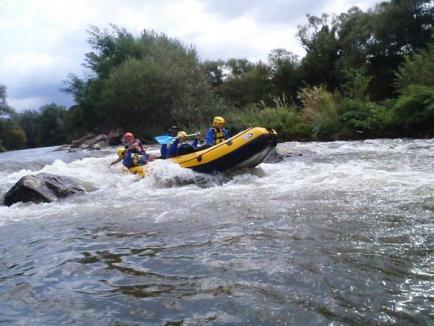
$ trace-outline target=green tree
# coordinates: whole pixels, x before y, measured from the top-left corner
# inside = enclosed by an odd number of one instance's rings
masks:
[[[91,129],[97,128],[103,130],[119,127],[130,130],[149,137],[157,131],[166,128],[175,121],[179,124],[190,123],[194,125],[203,123],[214,110],[218,110],[219,103],[213,95],[209,78],[200,63],[194,48],[185,46],[180,42],[165,35],[145,30],[138,38],[123,30],[112,25],[110,30],[102,31],[96,28],[91,29],[89,42],[94,50],[86,55],[86,64],[94,73],[93,77],[85,81],[70,75],[65,91],[73,94],[77,104],[72,113],[68,115],[68,123],[73,125],[81,118],[88,120],[86,128]]]
[[[18,115],[18,122],[20,126],[26,135],[28,147],[36,147],[39,145],[40,137],[39,132],[40,132],[39,128],[39,124],[40,112],[36,110],[26,110]]]
[[[3,119],[5,119],[11,116],[14,112],[12,108],[7,104],[7,97],[6,86],[1,84],[0,85],[0,120]]]
[[[238,60],[230,59],[231,64],[228,64],[232,71],[221,85],[216,88],[216,92],[226,100],[237,107],[241,107],[251,103],[257,103],[261,101],[268,101],[272,86],[271,82],[270,67],[260,61],[258,64],[248,63],[244,60]],[[234,63],[238,63],[235,66]]]
[[[370,97],[375,100],[381,100],[396,95],[393,82],[397,68],[402,64],[404,55],[410,54],[426,47],[433,42],[433,33],[434,11],[431,0],[393,0],[383,2],[376,6],[374,10],[365,13],[355,7],[340,15],[331,17],[324,14],[320,17],[308,16],[308,24],[299,27],[298,35],[302,44],[306,51],[306,55],[302,60],[301,70],[303,79],[307,85],[326,85],[329,90],[340,89],[346,78],[344,71],[351,69],[364,69],[370,78],[369,89]]]
[[[231,73],[229,73],[232,78],[240,78],[254,68],[254,64],[248,61],[247,59],[243,58],[231,58],[226,61],[226,66],[230,72]]]
[[[216,87],[220,85],[224,82],[225,74],[223,70],[224,68],[224,61],[222,60],[210,61],[212,60],[207,60],[201,64],[201,68],[203,71],[208,77],[209,83],[214,87]]]
[[[51,103],[40,108],[40,115],[37,121],[38,123],[38,146],[48,146],[64,144],[69,140],[67,134],[68,134],[64,124],[64,121],[66,110],[64,107],[56,105],[55,103]]]
[[[283,96],[292,101],[296,100],[297,93],[302,85],[301,83],[300,68],[300,63],[297,56],[290,52],[284,49],[273,49],[268,56],[271,74],[272,95],[277,96]]]
[[[412,54],[433,42],[433,32],[434,12],[432,1],[428,0],[393,0],[380,3],[376,8],[375,14],[372,15],[373,27],[372,36],[368,45],[369,62],[368,67],[368,71],[373,77],[370,91],[374,99],[383,99],[394,95],[395,90],[394,85],[395,73],[397,69],[403,62],[404,55]]]
[[[409,55],[405,56],[403,65],[401,65],[396,73],[396,81],[395,85],[401,92],[405,92],[410,85],[421,85],[430,87],[434,87],[434,43],[427,48],[413,55]]]
[[[308,15],[308,25],[299,27],[298,36],[306,52],[305,56],[301,62],[301,72],[303,81],[308,85],[314,86],[321,85],[325,85],[328,89],[333,90],[338,86],[338,77],[335,65],[339,58],[340,48],[338,37],[338,26],[334,17],[330,18],[328,15],[324,14],[320,17]]]
[[[343,90],[344,95],[352,99],[365,100],[365,101],[369,100],[369,95],[368,91],[370,80],[371,82],[372,77],[368,76],[365,69],[348,69],[342,72],[345,77],[345,81],[343,82],[341,87]]]
[[[6,134],[6,133],[9,128],[11,120],[12,119],[14,115],[14,111],[7,103],[7,97],[6,86],[1,84],[0,85],[0,152],[5,151],[7,147]]]
[[[398,121],[406,135],[411,136],[434,136],[434,87],[431,87],[419,85],[410,85],[403,94],[399,98],[394,107],[395,113],[396,111]]]
[[[16,124],[11,121],[7,124],[7,125],[4,132],[4,147],[9,150],[11,150],[22,149],[26,147],[27,143],[27,138],[25,132]]]

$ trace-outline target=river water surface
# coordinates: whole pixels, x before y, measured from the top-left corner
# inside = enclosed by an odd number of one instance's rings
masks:
[[[152,163],[152,174],[142,179],[121,173],[120,167],[107,167],[115,157],[113,149],[101,152],[61,152],[48,148],[12,152],[0,154],[0,199],[22,175],[45,172],[74,177],[85,187],[87,193],[52,203],[39,204],[19,203],[10,207],[0,206],[0,323],[27,325],[205,325],[391,325],[426,325],[434,323],[434,140],[401,140],[397,139],[350,142],[286,143],[278,145],[282,150],[293,149],[302,154],[276,164],[262,164],[254,169],[234,174],[209,176],[195,173],[165,161]]]

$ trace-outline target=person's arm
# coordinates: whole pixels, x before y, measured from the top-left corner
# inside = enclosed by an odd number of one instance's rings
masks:
[[[134,150],[135,152],[140,153],[144,152],[143,148],[135,143],[131,145],[130,145],[128,149],[130,150]]]
[[[193,144],[191,144],[194,149],[196,149],[198,145],[199,139],[196,138],[192,143]]]
[[[215,134],[213,129],[211,128],[210,128],[207,133],[205,140],[207,145],[213,146],[215,142],[215,138],[214,136]]]
[[[225,134],[225,139],[229,139],[230,137],[228,132],[227,129],[223,129]]]
[[[146,155],[139,155],[140,158],[138,160],[138,165],[145,165],[150,161],[151,161],[150,159],[150,155],[148,154],[144,154]]]
[[[134,151],[138,153],[142,153],[144,151],[142,146],[140,140],[136,139],[133,141],[128,143],[127,145],[127,149],[131,151]]]
[[[114,161],[110,163],[110,166],[112,166],[120,162],[121,160],[122,162],[122,158],[119,158]]]

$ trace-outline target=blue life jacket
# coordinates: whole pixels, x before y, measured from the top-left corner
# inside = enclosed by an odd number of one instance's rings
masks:
[[[147,164],[149,160],[149,155],[145,153],[146,154],[138,154],[133,152],[129,150],[127,150],[123,159],[123,164],[126,168],[130,168]]]

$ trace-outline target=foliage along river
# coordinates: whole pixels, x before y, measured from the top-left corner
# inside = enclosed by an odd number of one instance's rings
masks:
[[[154,162],[152,175],[140,180],[131,175],[122,175],[119,167],[107,167],[115,157],[113,149],[98,153],[84,152],[55,152],[53,147],[0,154],[0,197],[23,175],[41,171],[78,178],[87,190],[86,194],[47,204],[16,204],[11,207],[0,206],[0,323],[30,325],[130,325],[134,324],[177,325],[228,324],[288,325],[434,324],[434,140],[396,140],[349,142],[287,143],[278,146],[292,148],[305,155],[276,164],[263,164],[252,170],[230,175],[208,176],[185,170],[166,161]]]

